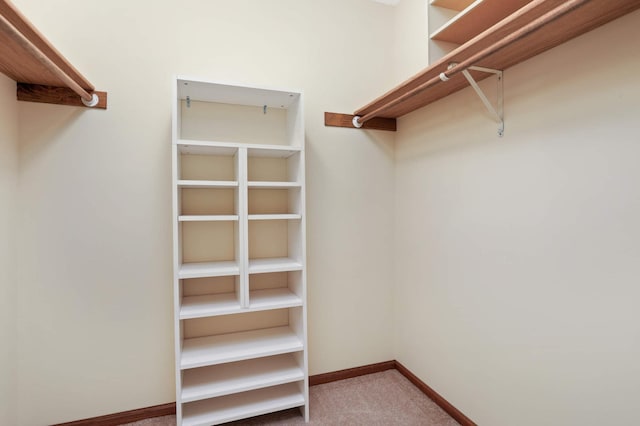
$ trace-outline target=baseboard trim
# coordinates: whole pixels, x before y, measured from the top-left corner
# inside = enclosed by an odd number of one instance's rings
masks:
[[[96,417],[53,425],[56,426],[116,426],[124,424],[156,417],[176,414],[176,403],[168,403],[166,404],[159,405],[138,409]]]
[[[346,369],[333,372],[326,373],[309,376],[309,385],[313,386],[336,381],[353,378],[369,374],[377,373],[396,368],[395,361],[387,361],[384,362]]]
[[[443,397],[416,376],[407,368],[397,361],[394,361],[396,369],[411,382],[428,397],[454,419],[463,426],[478,426],[470,419],[454,406]]]
[[[343,370],[309,376],[309,385],[313,386],[385,371],[392,369],[396,369],[437,405],[441,408],[462,426],[478,426],[474,422],[404,366],[396,360],[392,360]],[[163,416],[176,414],[176,403],[171,403],[159,405],[76,421],[58,424],[52,426],[117,426],[127,423]]]

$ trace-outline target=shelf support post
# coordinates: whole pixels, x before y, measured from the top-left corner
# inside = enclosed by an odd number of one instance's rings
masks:
[[[489,112],[498,123],[498,134],[501,138],[504,133],[504,120],[503,97],[503,71],[486,68],[482,67],[472,66],[462,71],[463,74]],[[497,77],[497,98],[496,107],[494,107],[477,83],[469,71],[469,69],[477,71],[495,74]]]

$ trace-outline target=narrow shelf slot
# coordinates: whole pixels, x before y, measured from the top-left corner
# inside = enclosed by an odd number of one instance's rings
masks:
[[[181,369],[186,369],[213,365],[298,351],[303,350],[303,343],[297,335],[287,326],[212,336],[184,339],[181,361]]]
[[[290,353],[276,356],[225,364],[221,366],[213,366],[187,370],[184,372],[181,399],[183,403],[221,396],[304,380],[304,372]]]
[[[177,218],[181,222],[188,222],[209,221],[238,221],[239,218],[238,215],[182,215]]]
[[[304,405],[305,397],[296,383],[288,383],[288,384],[262,389],[185,404],[183,408],[183,426],[207,426],[264,414]]]
[[[178,279],[198,278],[209,277],[226,276],[239,275],[240,271],[238,263],[234,261],[220,261],[218,262],[205,262],[183,263],[180,267],[178,275]]]
[[[183,188],[191,189],[208,188],[234,188],[238,187],[238,181],[218,181],[196,180],[179,180],[177,183],[178,187]]]
[[[279,272],[296,271],[302,269],[302,264],[296,260],[284,257],[277,258],[249,259],[249,274],[262,273]]]

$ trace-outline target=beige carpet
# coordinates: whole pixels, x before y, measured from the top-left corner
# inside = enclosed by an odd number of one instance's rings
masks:
[[[452,426],[459,425],[396,370],[388,371],[310,387],[310,425],[361,426],[390,426],[397,425]],[[305,424],[298,409],[293,409],[229,423],[225,425],[300,425]],[[175,416],[165,416],[131,423],[127,426],[164,426],[175,425]]]

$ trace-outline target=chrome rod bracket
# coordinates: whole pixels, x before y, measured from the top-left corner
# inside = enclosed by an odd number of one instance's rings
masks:
[[[497,70],[481,67],[472,66],[462,71],[463,74],[489,112],[498,123],[498,134],[501,138],[504,134],[504,120],[503,97],[503,70]],[[471,70],[495,74],[497,77],[497,99],[495,107],[489,100],[468,70]]]

